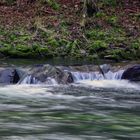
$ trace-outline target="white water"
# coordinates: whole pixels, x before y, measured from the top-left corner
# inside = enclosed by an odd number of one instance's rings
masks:
[[[32,75],[29,75],[25,77],[20,83],[21,84],[39,84],[40,83],[36,78],[31,76]]]
[[[77,86],[81,85],[79,86],[94,88],[108,88],[123,89],[136,90],[140,90],[140,85],[135,83],[132,83],[126,80],[92,80],[94,81],[86,80],[82,80],[76,83],[79,85]]]
[[[108,71],[108,72],[104,74],[104,77],[101,73],[97,72],[71,72],[74,79],[74,83],[73,84],[74,86],[78,86],[98,88],[120,88],[140,90],[140,88],[139,84],[128,82],[130,81],[125,80],[121,80],[121,77],[124,71],[125,70],[120,70],[116,72],[114,72]],[[32,88],[30,86],[30,93],[32,93],[32,89],[34,89],[34,87],[37,92],[40,87],[42,90],[42,86],[59,86],[57,82],[54,78],[48,77],[45,83],[43,83],[36,79],[36,78],[29,75],[28,74],[20,83],[21,85],[25,85],[28,91],[29,90],[27,85],[32,84],[30,85],[34,84],[41,85],[37,87],[33,86]],[[19,90],[22,91],[21,89],[23,88],[24,89],[23,92],[26,93],[24,86],[18,86],[14,89],[18,88],[22,88]],[[36,93],[35,90],[34,93]]]
[[[81,81],[86,80],[90,81],[97,80],[121,80],[122,72],[123,74],[124,70],[120,70],[116,72],[114,72],[108,71],[108,72],[104,74],[104,77],[101,73],[97,72],[71,72],[75,83]],[[53,78],[49,77],[47,78],[45,83],[43,83],[38,80],[34,77],[30,76],[32,75],[27,75],[23,80],[18,83],[21,84],[43,84],[52,85],[56,85],[58,84],[56,80]]]
[[[116,72],[107,71],[109,72],[105,73],[103,77],[103,74],[102,74],[98,72],[72,72],[73,77],[75,82],[83,80],[91,80],[89,81],[94,80],[121,80],[121,77],[124,71],[125,70],[120,70]]]
[[[108,71],[108,72],[104,74],[104,77],[101,73],[97,72],[72,72],[73,77],[75,82],[76,83],[81,86],[86,87],[90,86],[88,87],[92,88],[90,87],[96,88],[94,87],[99,88],[116,88],[121,89],[119,88],[123,89],[123,88],[125,89],[140,90],[140,85],[135,83],[130,82],[126,80],[121,80],[122,75],[124,71],[125,70],[120,70],[116,72]]]
[[[86,80],[82,80],[76,83],[71,84],[73,85],[49,85],[45,84],[35,85],[24,84],[20,85],[9,85],[1,87],[0,88],[0,95],[9,96],[21,97],[26,98],[28,95],[28,99],[30,97],[35,98],[39,97],[56,98],[61,99],[59,98],[75,99],[79,99],[79,97],[72,95],[62,95],[64,94],[58,91],[57,94],[53,94],[52,91],[56,89],[62,89],[62,90],[69,87],[70,89],[77,88],[85,88],[93,90],[97,90],[101,88],[108,89],[120,90],[131,91],[140,91],[140,85],[135,83],[132,83],[128,81],[124,80],[92,80],[94,81]],[[85,94],[86,95],[81,95],[80,99],[87,95]]]
[[[60,140],[62,139],[67,140],[83,140],[87,139],[108,140],[112,140],[116,137],[123,136],[119,139],[127,139],[131,138],[135,140],[140,138],[139,130],[140,126],[139,122],[140,118],[138,113],[140,109],[140,85],[129,82],[125,80],[120,80],[121,72],[115,73],[111,73],[109,72],[105,74],[108,79],[101,78],[97,80],[91,78],[92,74],[74,73],[77,77],[77,82],[75,79],[75,83],[67,85],[51,85],[56,82],[54,79],[50,78],[47,79],[48,84],[41,83],[36,85],[32,85],[31,83],[38,83],[38,80],[29,76],[24,79],[22,84],[16,85],[0,86],[0,140],[43,140],[47,139]]]
[[[34,77],[33,77],[30,75],[26,76],[21,82],[18,83],[21,84],[42,84],[53,85],[57,85],[57,81],[53,78],[49,77],[47,78],[45,83],[43,83],[38,80]]]

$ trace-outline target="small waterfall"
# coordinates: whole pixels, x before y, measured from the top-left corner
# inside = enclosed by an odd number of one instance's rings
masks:
[[[19,83],[22,84],[40,84],[40,81],[39,81],[34,77],[30,75],[28,75]]]
[[[54,78],[48,77],[45,82],[42,82],[38,80],[34,77],[30,75],[28,75],[20,82],[18,83],[21,84],[43,84],[52,85],[56,85],[57,83],[57,82]]]
[[[54,78],[48,77],[45,83],[48,85],[57,85],[58,84],[56,80]]]
[[[123,74],[124,70],[120,70],[116,72],[108,71],[108,72],[104,74],[104,77],[102,74],[98,72],[71,72],[74,80],[76,83],[76,81],[87,80],[121,80],[122,72]]]

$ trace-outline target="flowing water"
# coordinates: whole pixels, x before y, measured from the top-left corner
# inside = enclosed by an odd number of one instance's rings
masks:
[[[26,77],[22,80],[21,85],[14,85],[0,86],[0,140],[140,140],[140,83],[131,83],[127,81],[120,80],[123,71],[119,71],[115,73],[109,71],[104,77],[97,72],[90,73],[72,72],[75,83],[68,85],[58,85],[54,79],[48,79],[51,84],[47,86],[47,84],[30,85],[30,81],[34,81],[33,83],[39,83],[34,78],[31,80],[30,76]]]

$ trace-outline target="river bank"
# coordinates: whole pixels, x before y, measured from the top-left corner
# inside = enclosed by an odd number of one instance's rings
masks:
[[[44,3],[40,3],[36,1],[32,2],[27,5],[26,1],[22,3],[18,6],[16,3],[6,4],[0,4],[0,58],[21,58],[32,59],[30,58],[39,59],[50,59],[58,57],[64,59],[68,57],[72,59],[85,59],[96,61],[99,59],[119,61],[128,60],[140,60],[140,30],[139,12],[140,10],[139,5],[139,1],[137,0],[130,2],[118,2],[115,0],[112,1],[108,0],[105,1],[103,0],[97,3],[97,7],[99,8],[99,11],[93,13],[93,15],[84,19],[82,9],[84,4],[78,0],[71,2],[71,0],[63,1],[64,0],[53,1],[53,4]]]

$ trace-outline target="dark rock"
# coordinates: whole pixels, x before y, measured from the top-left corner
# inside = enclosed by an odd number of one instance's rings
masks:
[[[136,65],[136,66],[131,67],[124,71],[124,73],[122,75],[121,79],[126,79],[132,81],[140,81],[140,65]]]
[[[0,58],[4,58],[5,57],[1,52],[0,54]]]
[[[0,83],[7,84],[14,84],[19,83],[17,82],[21,79],[20,78],[18,74],[16,69],[9,68],[11,69],[4,69],[0,71]]]
[[[58,82],[56,83],[63,84],[72,83],[73,81],[73,79],[72,74],[68,71],[63,70],[63,67],[58,67],[52,66],[48,64],[46,65],[41,65],[36,67],[36,66],[32,68],[28,74],[35,78],[37,80],[43,83],[47,82],[48,79],[52,78],[56,80]]]
[[[73,83],[74,81],[72,74],[73,73],[68,72],[67,75],[68,73],[67,78],[67,83]]]

